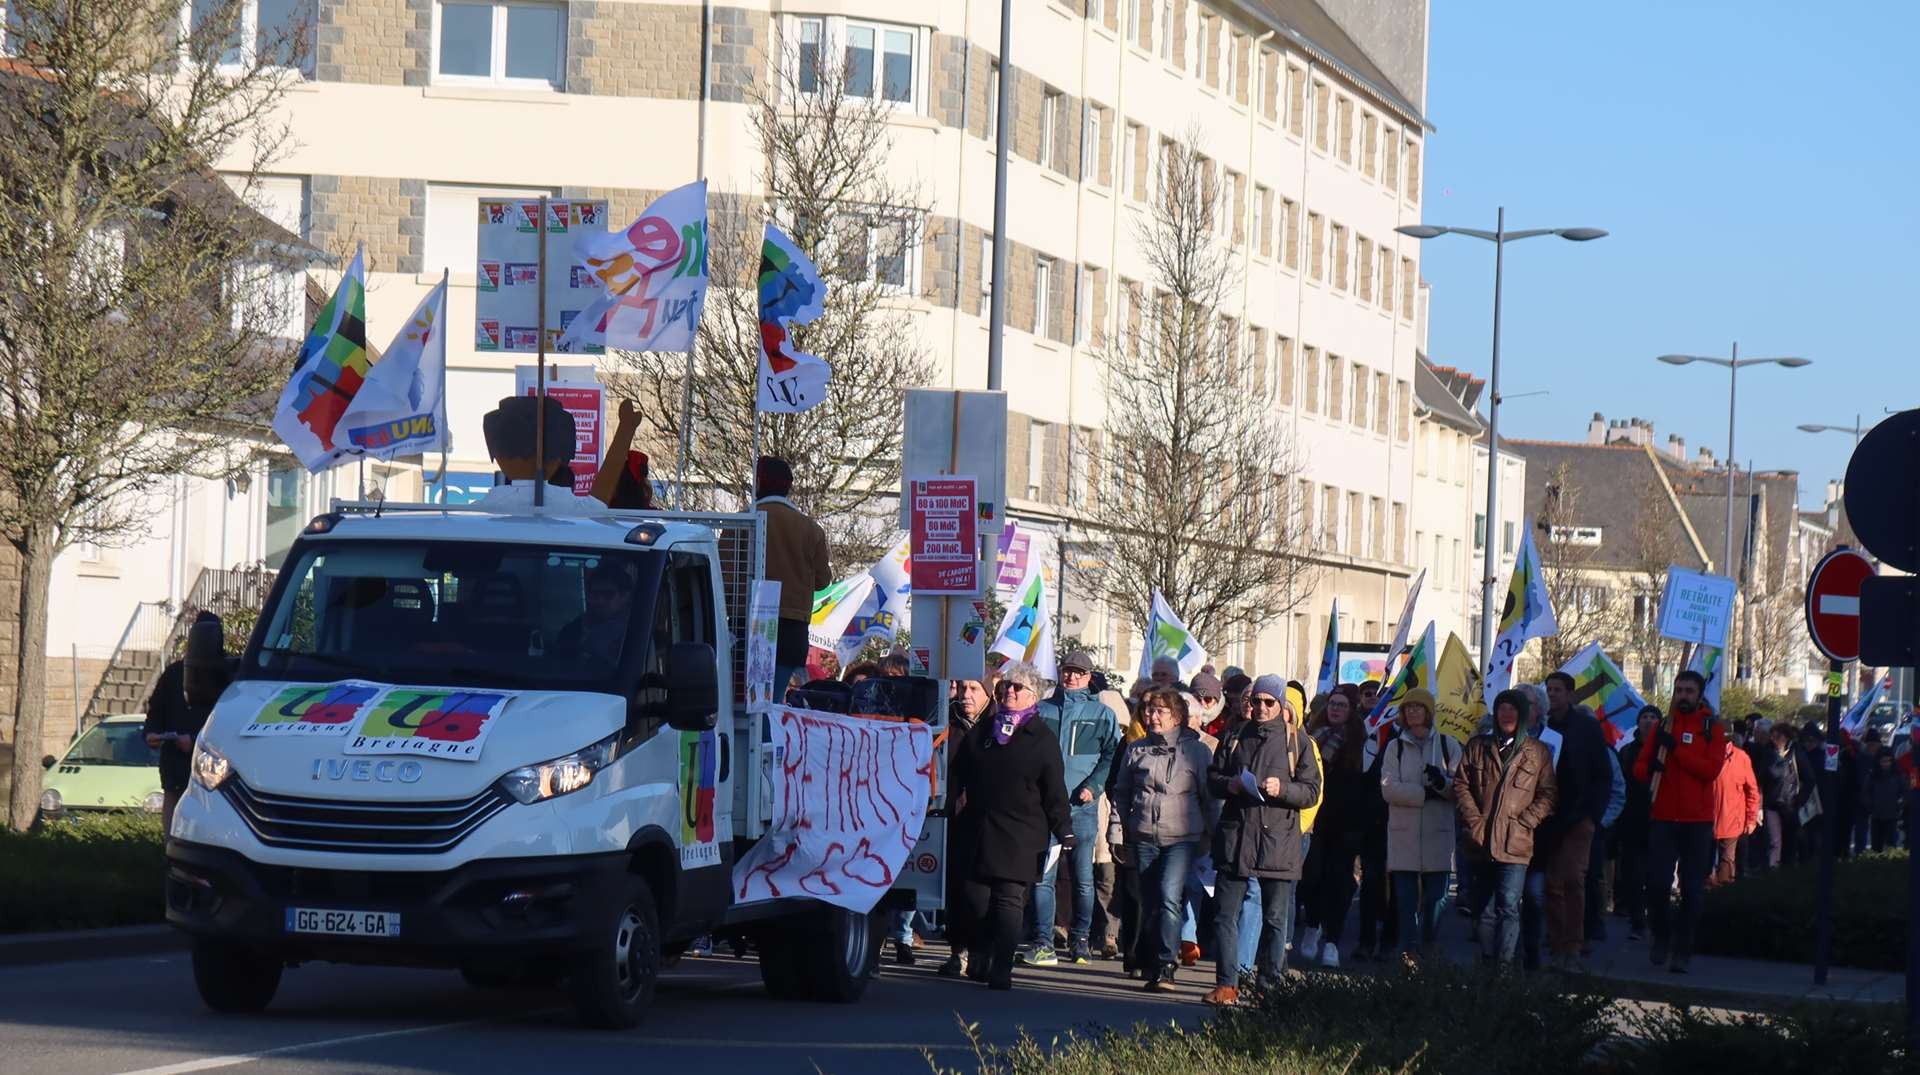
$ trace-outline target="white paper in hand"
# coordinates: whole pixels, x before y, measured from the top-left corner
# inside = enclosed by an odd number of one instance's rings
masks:
[[[1540,730],[1538,737],[1541,742],[1550,748],[1553,764],[1557,766],[1563,739],[1561,734],[1549,727],[1543,726]]]
[[[1246,791],[1248,795],[1261,802],[1266,802],[1265,797],[1260,789],[1258,780],[1250,771],[1243,769],[1237,779],[1239,786]]]
[[[1050,838],[1046,853],[1045,862],[1041,876],[1044,878],[1052,875],[1058,863],[1062,850],[1062,846],[1056,839]]]

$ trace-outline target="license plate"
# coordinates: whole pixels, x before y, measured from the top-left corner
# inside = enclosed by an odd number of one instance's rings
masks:
[[[289,908],[285,911],[286,931],[292,933],[374,937],[398,937],[401,933],[401,915],[393,912],[361,911]]]

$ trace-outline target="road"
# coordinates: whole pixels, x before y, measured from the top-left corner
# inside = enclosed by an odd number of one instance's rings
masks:
[[[452,972],[311,965],[288,971],[274,1004],[261,1016],[219,1016],[204,1009],[195,993],[187,955],[173,955],[13,966],[0,975],[0,1069],[12,1075],[178,1075],[200,1071],[331,1073],[544,1071],[563,1059],[571,1070],[647,1070],[776,1075],[822,1072],[836,1075],[929,1070],[923,1052],[944,1066],[975,1071],[961,1020],[976,1024],[987,1042],[1010,1043],[1023,1028],[1039,1040],[1111,1025],[1200,1020],[1202,976],[1197,967],[1170,998],[1145,993],[1112,963],[1018,972],[1015,991],[996,994],[977,984],[940,979],[925,958],[914,969],[887,965],[859,1005],[774,1003],[763,994],[754,963],[723,957],[684,961],[664,978],[656,1007],[643,1027],[625,1033],[581,1029],[557,992],[473,990]]]

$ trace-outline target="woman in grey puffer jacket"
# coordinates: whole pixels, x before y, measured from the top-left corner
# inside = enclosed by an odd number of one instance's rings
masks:
[[[1128,848],[1139,876],[1144,918],[1134,963],[1145,968],[1147,990],[1157,991],[1172,983],[1175,973],[1185,887],[1193,861],[1201,852],[1217,821],[1219,806],[1207,787],[1207,769],[1212,757],[1196,732],[1187,726],[1187,707],[1179,690],[1157,687],[1142,698],[1141,715],[1148,735],[1129,744],[1117,764],[1111,795],[1110,843]]]

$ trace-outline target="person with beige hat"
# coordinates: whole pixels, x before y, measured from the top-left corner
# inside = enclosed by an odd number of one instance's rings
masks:
[[[1409,690],[1400,702],[1397,736],[1386,746],[1382,766],[1382,795],[1388,807],[1387,864],[1398,912],[1398,934],[1403,955],[1430,958],[1437,950],[1439,923],[1446,899],[1456,841],[1456,814],[1451,786],[1461,757],[1461,746],[1434,729],[1434,696],[1426,689]]]

